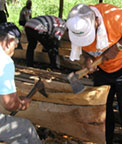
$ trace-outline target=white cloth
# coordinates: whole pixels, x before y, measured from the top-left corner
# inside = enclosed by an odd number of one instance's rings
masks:
[[[95,13],[98,18],[100,25],[98,26],[97,33],[97,39],[96,48],[101,50],[104,49],[104,48],[109,46],[107,33],[105,27],[104,22],[102,16],[97,8],[96,8],[92,6],[89,7],[95,12]]]
[[[82,53],[82,48],[79,46],[77,46],[72,43],[71,46],[70,60],[72,61],[76,60],[80,60],[80,56]]]

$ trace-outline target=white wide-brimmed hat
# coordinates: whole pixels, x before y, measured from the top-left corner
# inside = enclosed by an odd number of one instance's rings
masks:
[[[66,25],[68,29],[69,34],[69,38],[72,43],[78,46],[87,46],[91,44],[95,39],[95,15],[93,11],[91,10],[89,6],[82,4],[78,4],[80,5],[76,5],[69,13],[69,15],[67,20]]]

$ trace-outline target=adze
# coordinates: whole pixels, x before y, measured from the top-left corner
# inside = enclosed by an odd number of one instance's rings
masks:
[[[42,81],[41,80],[40,78],[36,83],[32,89],[26,97],[28,98],[32,98],[32,97],[38,90],[43,96],[48,97],[48,95],[46,94],[44,85]],[[13,116],[19,111],[13,111],[15,112],[11,112],[10,115]]]

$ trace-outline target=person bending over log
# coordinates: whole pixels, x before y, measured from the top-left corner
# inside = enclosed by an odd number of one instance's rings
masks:
[[[13,60],[12,61],[11,57],[14,53],[14,50],[17,46],[20,39],[21,34],[19,30],[14,23],[4,23],[0,25],[0,105],[9,111],[25,110],[29,107],[30,101],[31,100],[23,97],[23,99],[20,99],[16,92],[15,80],[14,79],[15,68]],[[5,114],[1,111],[0,114],[0,141],[6,142],[10,144],[41,144],[41,142],[34,127],[29,120]]]
[[[89,6],[81,3],[72,8],[70,12],[69,13],[68,18],[66,24],[68,29],[69,37],[70,40],[72,44],[71,45],[72,50],[71,51],[70,59],[73,60],[80,60],[80,55],[83,54],[83,50],[87,53],[85,62],[84,66],[88,68],[90,72],[94,72],[93,74],[93,78],[95,86],[105,85],[109,85],[111,86],[110,91],[108,95],[106,109],[106,143],[108,144],[112,144],[113,142],[114,131],[115,123],[114,117],[113,106],[114,97],[116,94],[119,107],[120,116],[122,121],[122,10],[118,7],[111,4],[103,3],[98,4],[94,5],[89,5]],[[102,62],[99,66],[99,70],[95,71],[96,69],[96,65],[95,68],[91,67],[94,60],[100,57],[101,55],[102,57]]]
[[[39,42],[43,45],[43,50],[44,52],[48,52],[49,57],[50,61],[51,67],[56,68],[57,68],[57,64],[56,61],[58,54],[59,43],[66,29],[65,22],[65,21],[60,18],[53,16],[40,16],[30,19],[25,25],[25,30],[28,42],[28,45],[26,54],[27,66],[32,66],[33,68],[34,58],[34,51],[36,47],[38,41]]]

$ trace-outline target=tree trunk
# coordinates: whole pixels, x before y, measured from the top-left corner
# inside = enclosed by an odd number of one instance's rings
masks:
[[[103,1],[104,0],[99,0],[99,3],[102,3]]]
[[[60,0],[59,7],[59,17],[62,18],[63,10],[63,0]]]

